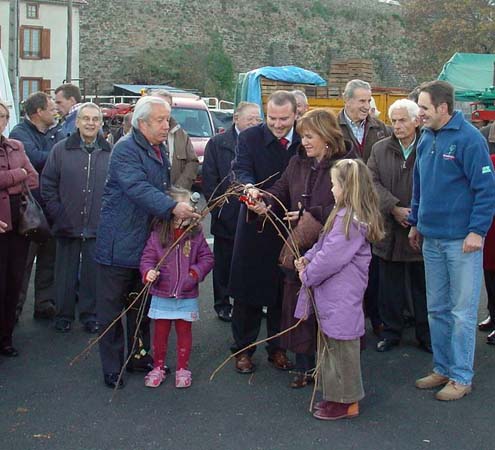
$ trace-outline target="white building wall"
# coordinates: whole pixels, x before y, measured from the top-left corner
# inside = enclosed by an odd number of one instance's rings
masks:
[[[66,72],[67,30],[67,5],[39,3],[39,19],[27,19],[26,14],[26,1],[21,0],[19,7],[19,25],[41,27],[50,29],[50,59],[25,59],[19,58],[19,78],[40,78],[50,81],[52,90],[58,87],[65,80]],[[0,44],[5,61],[8,66],[9,10],[9,0],[0,0],[0,39]],[[72,68],[72,79],[79,79],[79,8],[73,7]]]
[[[9,34],[9,1],[5,0],[0,0],[0,47],[5,61],[8,65],[8,50],[9,40],[8,42]]]

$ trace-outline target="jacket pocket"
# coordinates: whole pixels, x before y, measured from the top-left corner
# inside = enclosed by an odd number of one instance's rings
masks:
[[[180,291],[184,294],[194,291],[198,284],[198,281],[189,274],[187,274],[187,275],[182,283]]]

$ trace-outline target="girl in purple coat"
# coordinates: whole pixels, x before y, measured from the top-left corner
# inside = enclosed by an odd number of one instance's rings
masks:
[[[140,267],[144,282],[153,282],[150,290],[152,297],[148,315],[154,321],[153,351],[154,367],[145,377],[145,386],[156,388],[166,379],[165,365],[168,339],[173,322],[177,336],[177,361],[175,382],[176,388],[188,388],[191,384],[192,379],[189,367],[189,361],[192,345],[191,323],[199,319],[198,294],[198,285],[206,276],[213,267],[214,259],[202,232],[199,224],[183,236],[190,222],[174,218],[170,221],[159,221],[150,235],[142,255]],[[173,187],[168,194],[177,202],[188,202],[191,194],[188,190]],[[155,268],[173,242],[182,236],[181,240],[171,251],[157,270]]]
[[[326,222],[318,242],[302,257],[295,262],[303,287],[300,292],[295,313],[295,318],[306,318],[314,312],[306,287],[312,290],[320,330],[318,342],[318,369],[317,386],[322,392],[324,399],[315,405],[314,417],[323,420],[334,420],[347,417],[356,417],[359,413],[358,401],[364,397],[360,364],[360,338],[364,333],[363,297],[368,281],[368,269],[371,258],[370,242],[377,241],[383,238],[383,226],[378,204],[378,198],[368,168],[361,160],[344,159],[337,162],[331,169],[332,192],[337,203]]]

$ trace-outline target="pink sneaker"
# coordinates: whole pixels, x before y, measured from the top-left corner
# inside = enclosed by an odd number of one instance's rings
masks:
[[[162,368],[156,367],[148,373],[145,377],[145,386],[148,387],[155,388],[160,386],[163,381],[164,381],[166,376],[165,372]]]
[[[187,388],[191,386],[192,380],[192,376],[190,371],[185,369],[181,369],[177,371],[176,372],[176,388]]]

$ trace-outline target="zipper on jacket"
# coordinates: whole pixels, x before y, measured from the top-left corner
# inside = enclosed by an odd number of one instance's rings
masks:
[[[85,230],[86,232],[87,222],[87,216],[88,212],[87,208],[87,204],[89,188],[90,175],[91,163],[91,153],[88,153],[87,175],[86,182],[86,189],[84,198],[83,217],[83,229],[81,235],[84,239]]]
[[[176,247],[176,255],[177,281],[172,293],[172,297],[177,297],[177,293],[179,285],[180,277],[180,242]]]

